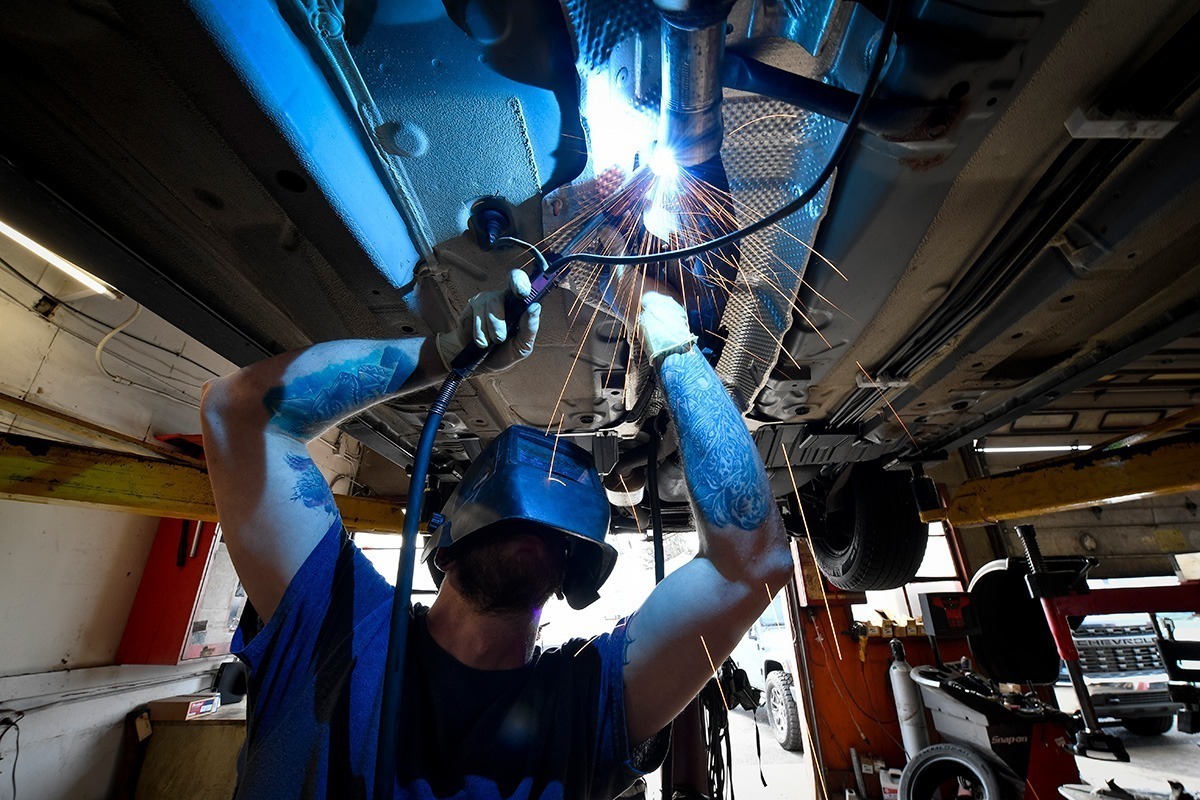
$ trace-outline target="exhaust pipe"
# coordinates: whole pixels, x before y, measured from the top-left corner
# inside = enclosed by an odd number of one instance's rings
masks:
[[[722,91],[722,73],[726,20],[735,0],[653,0],[662,17],[661,35],[662,53],[662,101],[658,144],[669,149],[679,167],[691,167],[708,161],[719,153],[723,138],[721,109]]]

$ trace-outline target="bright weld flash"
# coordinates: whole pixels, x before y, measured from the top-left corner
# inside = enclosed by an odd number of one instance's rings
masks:
[[[679,166],[676,160],[674,152],[669,147],[655,147],[648,158],[648,164],[651,170],[660,181],[674,183],[679,177]]]
[[[627,170],[632,169],[636,156],[648,147],[656,132],[656,121],[653,115],[634,107],[607,73],[591,73],[586,79],[582,113],[589,128],[588,146],[595,174],[615,165]]]
[[[679,219],[678,215],[680,187],[679,182],[680,169],[671,149],[663,147],[655,147],[646,162],[655,176],[650,189],[651,200],[650,206],[643,215],[643,224],[651,234],[665,242],[679,229]]]

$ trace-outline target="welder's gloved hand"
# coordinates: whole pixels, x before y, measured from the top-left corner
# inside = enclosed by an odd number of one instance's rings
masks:
[[[532,304],[521,318],[515,335],[509,336],[511,326],[514,321],[505,319],[505,300],[507,296],[526,297],[531,293],[529,277],[522,270],[511,270],[508,289],[478,293],[471,298],[453,330],[436,335],[436,346],[443,364],[449,369],[454,358],[472,341],[482,347],[494,346],[489,356],[475,372],[480,373],[493,373],[505,370],[532,353],[539,326],[541,308],[539,303]]]
[[[647,291],[641,297],[637,320],[637,325],[643,348],[657,367],[670,354],[688,352],[697,340],[689,328],[686,311],[674,298],[656,291]]]

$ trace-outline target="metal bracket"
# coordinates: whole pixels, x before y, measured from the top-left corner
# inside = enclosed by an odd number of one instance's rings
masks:
[[[1163,118],[1140,118],[1132,114],[1115,114],[1107,117],[1095,108],[1085,112],[1081,107],[1077,107],[1063,124],[1074,139],[1162,139],[1178,125],[1178,120]]]

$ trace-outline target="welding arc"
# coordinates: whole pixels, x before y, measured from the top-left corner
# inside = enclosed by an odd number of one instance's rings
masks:
[[[688,258],[725,246],[766,228],[799,211],[818,194],[847,153],[859,128],[868,103],[878,84],[899,14],[900,0],[889,0],[885,19],[867,79],[833,153],[817,177],[802,194],[777,210],[748,225],[705,242],[673,250],[641,255],[610,255],[586,252],[564,254],[553,264],[556,270],[571,261],[599,264],[622,265],[636,265]]]

